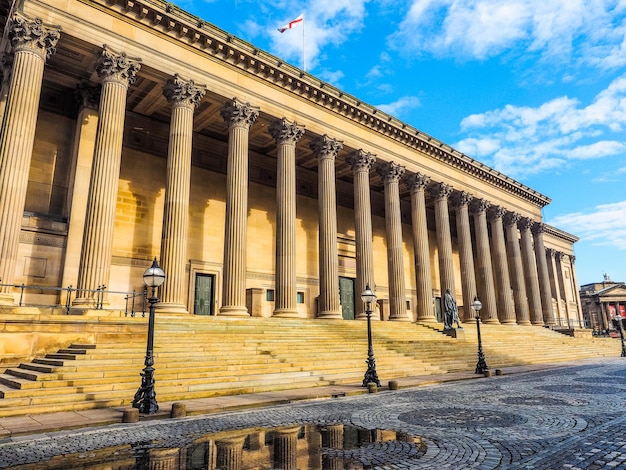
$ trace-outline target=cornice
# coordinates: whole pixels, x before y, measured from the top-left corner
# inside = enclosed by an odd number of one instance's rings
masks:
[[[397,141],[412,149],[417,150],[452,167],[460,170],[538,206],[543,207],[551,202],[550,198],[491,168],[454,149],[446,144],[362,101],[260,49],[173,5],[161,0],[78,0],[87,4],[98,4],[126,17],[130,20],[144,24],[190,46],[202,51],[217,59],[227,63],[341,115],[374,131]]]
[[[548,224],[544,224],[544,233],[566,241],[572,244],[580,240],[576,236],[561,230]]]

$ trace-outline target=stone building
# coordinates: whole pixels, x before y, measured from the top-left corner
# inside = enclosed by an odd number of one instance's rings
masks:
[[[450,288],[466,318],[472,314],[468,306],[478,295],[485,323],[580,327],[582,323],[572,245],[578,238],[543,223],[541,210],[551,199],[323,81],[161,0],[0,0],[3,27],[0,156],[0,304],[15,305],[20,294],[14,285],[40,286],[23,292],[27,302],[41,304],[70,303],[77,314],[103,301],[105,306],[121,307],[128,292],[142,290],[142,272],[156,256],[168,277],[160,293],[159,309],[180,314],[338,319],[365,318],[360,295],[368,283],[376,291],[382,320],[436,322],[441,294]]]
[[[598,331],[613,329],[616,325],[613,321],[616,315],[626,318],[626,286],[624,282],[616,282],[611,280],[606,273],[602,282],[587,284],[580,286],[580,295],[582,311],[585,327]]]

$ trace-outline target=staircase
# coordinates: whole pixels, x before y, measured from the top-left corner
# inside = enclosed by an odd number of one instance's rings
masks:
[[[158,315],[155,332],[155,373],[156,391],[159,402],[337,384],[361,384],[366,367],[367,347],[367,324],[361,321],[203,317]],[[121,319],[98,325],[94,343],[80,342],[7,370],[0,377],[0,417],[129,405],[140,383],[140,373],[144,366],[147,327],[145,319]],[[453,339],[431,327],[410,323],[377,321],[372,323],[374,349],[378,374],[382,382],[402,377],[474,370],[477,356],[476,327],[472,324],[464,325],[465,339]],[[487,362],[491,369],[516,365],[570,361],[582,358],[620,355],[620,344],[612,338],[573,338],[541,327],[481,325],[482,340]]]

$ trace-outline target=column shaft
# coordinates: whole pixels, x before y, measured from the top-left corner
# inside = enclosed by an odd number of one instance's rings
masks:
[[[297,440],[300,427],[299,426],[289,428],[276,430],[274,433],[273,448],[273,468],[279,470],[297,470]]]
[[[430,258],[430,252],[427,222],[425,195],[425,191],[430,181],[429,177],[418,173],[412,176],[412,180],[410,181],[411,191],[412,225],[414,248],[415,267],[417,298],[416,314],[418,322],[435,322],[436,318],[434,310],[432,288]]]
[[[530,229],[534,223],[532,219],[528,218],[522,218],[519,223],[519,227],[521,236],[521,248],[528,299],[530,314],[530,322],[534,325],[543,325],[543,321],[541,305],[541,300],[539,292],[539,284],[532,243],[532,236]]]
[[[95,305],[95,290],[100,286],[109,283],[116,204],[120,167],[127,91],[129,84],[133,82],[140,66],[137,60],[129,60],[125,54],[117,54],[105,48],[97,63],[97,71],[102,81],[100,104],[100,115],[90,181],[90,189],[88,197],[85,233],[83,241],[78,281],[78,291],[74,305],[88,307]]]
[[[468,192],[457,192],[454,197],[454,202],[456,209],[456,217],[457,235],[459,247],[463,303],[463,321],[471,321],[474,317],[474,311],[470,308],[474,298],[477,294],[474,259],[473,257],[469,213],[469,204],[473,198]]]
[[[524,279],[524,271],[520,249],[520,244],[517,224],[520,218],[519,214],[510,212],[505,215],[504,220],[507,239],[507,243],[511,281],[513,289],[514,300],[517,323],[521,325],[530,325],[530,320],[526,287]]]
[[[222,111],[222,116],[229,125],[229,137],[227,171],[225,233],[223,273],[223,285],[222,306],[218,314],[232,316],[249,316],[246,305],[247,233],[248,201],[248,152],[249,130],[256,120],[260,109],[252,106],[248,103],[243,103],[234,98],[228,102]]]
[[[564,309],[563,301],[561,297],[561,290],[556,260],[557,252],[555,249],[547,249],[546,251],[550,282],[552,292],[556,299],[557,305],[557,312],[555,318],[555,324],[562,326],[569,326],[569,321],[567,318],[567,310],[566,313],[566,325],[563,324],[561,315]]]
[[[438,183],[434,188],[433,193],[435,200],[435,220],[438,250],[440,285],[440,290],[442,298],[446,291],[449,289],[452,296],[456,299],[456,292],[454,276],[454,267],[452,257],[452,247],[450,229],[449,217],[448,198],[452,191],[452,187],[443,183]]]
[[[479,281],[479,285],[482,290],[480,297],[483,307],[480,311],[480,315],[484,323],[498,323],[495,289],[489,241],[489,237],[486,216],[486,211],[490,204],[484,200],[475,200],[472,207],[474,215],[477,255],[477,276]]]
[[[582,311],[582,307],[580,298],[579,285],[577,281],[577,276],[575,266],[575,256],[570,255],[570,260],[572,276],[571,277],[572,287],[574,294],[576,302],[578,323],[578,326],[582,328],[584,325]]]
[[[543,233],[545,226],[540,223],[536,223],[532,229],[534,237],[534,242],[535,254],[539,279],[541,303],[544,322],[547,325],[555,325],[554,314],[552,304],[552,296],[546,256],[546,251],[543,239]]]
[[[319,276],[320,290],[317,317],[322,318],[342,318],[339,294],[339,272],[337,242],[337,217],[335,179],[335,159],[343,144],[325,135],[311,142],[311,147],[318,158],[318,201],[319,223]]]
[[[274,316],[289,317],[297,316],[297,310],[296,297],[297,293],[296,274],[296,235],[295,231],[296,207],[295,145],[304,133],[304,129],[296,124],[290,122],[285,119],[281,119],[273,124],[269,130],[277,142],[276,235],[276,264],[275,287],[275,303]]]
[[[373,155],[362,150],[358,150],[349,157],[348,162],[352,166],[354,181],[354,203],[356,258],[356,264],[357,276],[355,288],[356,319],[366,320],[365,306],[359,295],[366,289],[366,284],[375,289],[373,265],[373,250],[372,229],[369,172],[376,159]]]
[[[405,168],[392,162],[384,166],[382,173],[385,181],[384,186],[386,230],[387,238],[387,250],[389,285],[389,296],[390,312],[389,321],[409,321],[407,313],[405,288],[402,237],[402,227],[399,188],[399,180],[405,172]]]
[[[0,279],[3,284],[10,284],[14,281],[22,219],[25,203],[41,90],[45,60],[52,54],[59,37],[59,28],[50,28],[43,25],[40,19],[33,20],[17,15],[8,22],[8,34],[15,51],[13,67],[0,138]],[[14,304],[11,286],[0,287],[0,304]]]
[[[497,294],[498,315],[499,321],[504,324],[511,324],[516,323],[516,319],[510,279],[502,219],[506,211],[500,207],[492,207],[489,214],[490,216],[493,252],[496,272],[498,295]]]

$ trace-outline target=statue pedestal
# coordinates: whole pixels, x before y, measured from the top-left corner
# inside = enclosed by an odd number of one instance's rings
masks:
[[[448,330],[443,330],[443,333],[453,338],[458,339],[465,340],[465,333],[463,329],[446,329]]]

